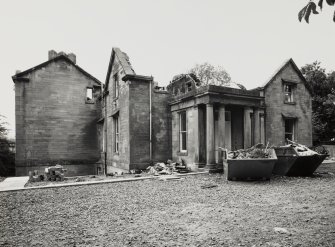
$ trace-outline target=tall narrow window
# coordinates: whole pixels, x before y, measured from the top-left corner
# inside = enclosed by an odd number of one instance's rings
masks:
[[[180,132],[180,151],[184,152],[187,151],[187,126],[186,111],[184,111],[179,114],[180,116],[180,122],[179,126]]]
[[[114,134],[114,152],[118,153],[119,151],[119,116],[118,114],[113,117]]]
[[[113,97],[116,98],[119,96],[119,80],[117,72],[113,77],[113,84],[114,82],[113,91]]]
[[[284,86],[285,102],[288,103],[292,103],[293,101],[293,94],[292,85],[285,84]]]
[[[294,140],[294,128],[295,120],[293,119],[285,119],[285,142],[286,140],[286,139],[293,140]]]
[[[87,88],[86,93],[86,100],[89,101],[93,100],[93,88]]]

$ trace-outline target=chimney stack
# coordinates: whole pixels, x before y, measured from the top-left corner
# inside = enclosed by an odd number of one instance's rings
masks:
[[[50,60],[58,56],[64,55],[65,56],[71,60],[75,65],[76,63],[76,55],[73,53],[66,54],[66,53],[62,51],[57,53],[55,50],[50,50],[48,53],[48,60]]]
[[[68,56],[67,57],[75,64],[76,64],[76,55],[74,53],[70,53],[66,55]]]
[[[58,56],[56,55],[58,55],[56,51],[52,50],[49,50],[48,55],[48,60],[50,60],[56,57]]]

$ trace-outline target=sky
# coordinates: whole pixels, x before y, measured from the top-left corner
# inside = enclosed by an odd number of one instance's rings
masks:
[[[55,1],[39,0],[22,1],[14,0],[2,0],[0,7],[0,115],[5,116],[10,130],[9,137],[15,137],[15,99],[14,84],[11,78],[17,69],[23,71],[46,61],[49,50],[63,51],[76,54],[78,65],[104,83],[112,47],[118,47],[128,54],[136,74],[152,76],[162,86],[166,86],[176,74],[185,73],[196,64],[207,62],[224,67],[234,81],[242,84],[249,89],[262,85],[285,60],[292,58],[299,67],[318,60],[328,72],[335,70],[335,24],[332,20],[334,8],[326,5],[320,15],[311,15],[309,24],[297,21],[298,12],[307,4],[308,0],[256,0],[252,1],[214,0],[102,0],[95,1],[81,0],[59,0]]]

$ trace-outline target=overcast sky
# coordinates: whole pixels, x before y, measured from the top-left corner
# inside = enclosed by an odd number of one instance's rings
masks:
[[[54,1],[38,0],[22,1],[12,0],[10,1],[1,1],[0,12],[0,59],[1,63],[0,76],[1,89],[0,104],[0,114],[6,116],[11,130],[10,136],[13,137],[15,132],[15,104],[12,77],[16,70],[26,70],[47,60],[48,50],[63,51],[67,53],[74,52],[77,56],[77,64],[104,83],[112,47],[118,47],[129,55],[132,64],[137,74],[151,75],[163,86],[167,85],[174,75],[186,72],[197,63],[207,62],[224,67],[235,81],[243,84],[249,89],[262,84],[284,60],[292,57],[299,67],[319,59],[328,71],[335,70],[335,25],[332,21],[334,7],[326,6],[319,16],[311,15],[310,24],[300,23],[297,19],[298,11],[309,1],[305,0],[243,0],[237,1],[229,0],[157,0],[83,1],[58,0]]]

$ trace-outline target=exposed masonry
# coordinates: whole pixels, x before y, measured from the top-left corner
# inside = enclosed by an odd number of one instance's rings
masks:
[[[186,74],[175,76],[172,82],[166,87],[160,87],[152,77],[136,74],[127,55],[118,48],[113,47],[104,86],[95,78],[77,65],[75,55],[62,52],[49,51],[47,61],[23,72],[19,72],[13,77],[16,93],[16,138],[17,144],[16,163],[17,175],[26,175],[29,170],[42,170],[51,164],[59,163],[65,165],[71,175],[91,174],[144,169],[152,162],[161,162],[170,159],[177,161],[182,159],[195,169],[203,166],[209,169],[222,160],[217,147],[227,147],[233,149],[245,148],[259,142],[269,142],[273,144],[284,144],[285,120],[289,119],[294,125],[294,140],[307,145],[312,143],[311,106],[311,98],[304,78],[292,59],[285,62],[263,87],[250,90],[210,85],[204,87],[194,75]],[[287,84],[292,91],[292,102],[286,102],[284,88]]]

